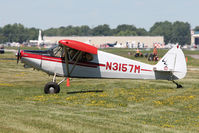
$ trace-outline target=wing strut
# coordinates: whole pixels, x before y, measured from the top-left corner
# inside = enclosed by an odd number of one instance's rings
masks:
[[[67,80],[66,85],[68,88],[70,86],[70,82],[69,78],[70,76],[69,71],[69,67],[68,54],[68,50],[66,46],[64,46],[65,58],[66,67],[67,77],[66,76]]]
[[[65,59],[66,67],[67,77],[70,77],[69,72],[69,68],[68,55],[68,50],[66,46],[64,46]]]
[[[76,65],[79,60],[82,53],[82,51],[78,51],[78,55],[76,60],[75,63],[74,63],[72,68],[69,74],[70,76],[73,71]]]
[[[68,50],[66,46],[64,46],[65,58],[66,67],[67,77],[66,76],[67,80],[66,86],[69,87],[70,85],[70,80],[69,79],[71,74],[76,66],[76,65],[80,58],[82,54],[82,51],[78,51],[78,53],[73,57],[72,62],[74,60],[77,55],[77,57],[75,61],[71,70],[70,72],[69,69],[69,61],[68,54]]]

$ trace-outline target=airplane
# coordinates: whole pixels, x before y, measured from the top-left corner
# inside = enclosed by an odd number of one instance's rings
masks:
[[[169,50],[163,57],[156,65],[152,65],[133,60],[99,50],[95,47],[85,43],[73,40],[60,40],[58,45],[47,50],[21,50],[19,49],[17,53],[17,64],[21,59],[21,62],[36,69],[41,70],[50,75],[53,75],[53,80],[45,85],[44,89],[44,93],[48,94],[51,93],[60,93],[60,84],[66,80],[68,85],[70,78],[96,78],[119,79],[145,79],[162,80],[166,80],[173,81],[177,86],[177,88],[181,88],[183,86],[174,81],[186,77],[187,67],[185,57],[180,47],[176,46]],[[60,82],[56,82],[56,77],[58,76],[64,78]]]
[[[42,37],[41,30],[39,30],[38,39],[39,40],[29,40],[30,43],[35,43],[33,44],[38,45],[36,46],[40,49],[42,48],[40,46],[44,44],[49,42],[49,40],[43,40]]]
[[[109,46],[109,47],[113,47],[117,45],[117,41],[114,43],[109,43],[105,44]]]

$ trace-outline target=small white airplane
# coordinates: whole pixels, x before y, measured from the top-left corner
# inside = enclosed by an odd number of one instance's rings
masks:
[[[184,54],[178,45],[169,50],[163,57],[156,65],[151,65],[140,62],[109,53],[104,52],[99,50],[95,47],[84,43],[72,40],[60,40],[58,45],[50,49],[43,51],[24,50],[22,51],[18,50],[17,57],[17,64],[21,58],[21,62],[36,69],[41,70],[45,72],[50,75],[54,75],[52,82],[47,83],[44,88],[44,91],[46,94],[51,93],[60,93],[60,84],[67,79],[67,83],[69,83],[69,78],[109,78],[114,79],[118,78],[123,79],[143,79],[166,80],[173,81],[177,86],[177,88],[181,88],[182,86],[174,81],[185,77],[187,71],[187,67]],[[57,83],[56,82],[56,76],[64,77],[64,79]]]
[[[37,45],[37,46],[40,50],[40,47],[42,44],[49,43],[49,40],[43,40],[41,32],[41,30],[39,30],[38,39],[39,40],[29,40],[30,43],[35,43],[33,44]]]

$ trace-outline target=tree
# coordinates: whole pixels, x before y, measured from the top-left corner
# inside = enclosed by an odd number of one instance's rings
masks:
[[[46,36],[56,36],[57,34],[57,29],[53,28],[52,28],[45,30],[44,33]]]
[[[121,24],[123,25],[118,25],[116,29],[114,29],[114,35],[121,35],[126,36],[133,35],[137,35],[136,31],[136,27],[133,25]]]
[[[194,29],[194,31],[199,31],[199,26],[196,26]]]
[[[80,27],[79,28],[79,34],[77,35],[84,36],[90,36],[91,34],[91,30],[89,26],[85,25],[84,25]]]
[[[112,32],[109,26],[110,25],[105,24],[104,25],[100,25],[94,28],[93,27],[92,34],[92,35],[97,36],[108,36],[112,35]]]
[[[17,42],[21,43],[27,41],[31,39],[36,39],[36,38],[38,35],[38,30],[34,28],[29,29],[24,27],[22,24],[18,24],[16,23],[12,25],[10,24],[4,26],[1,31],[1,37],[4,41],[5,42]]]
[[[38,39],[38,35],[39,29],[33,28],[29,28],[31,29],[26,28],[28,37],[27,40],[34,40]]]
[[[70,36],[77,35],[78,31],[77,33],[77,28],[75,29],[76,28],[71,25],[70,25],[66,27],[63,35],[62,34],[61,36],[65,35],[63,36],[67,35],[65,36]],[[59,28],[58,32],[60,30]]]
[[[157,22],[151,27],[149,33],[151,34],[149,35],[156,36],[164,36],[164,41],[167,45],[167,43],[171,42],[172,34],[172,23],[167,21],[163,22]]]
[[[6,37],[3,35],[3,31],[1,27],[0,29],[0,43],[4,43],[6,41]]]
[[[126,30],[124,31],[120,31],[120,32],[115,35],[117,36],[137,36],[137,35],[135,31]]]
[[[148,32],[143,28],[138,28],[136,31],[137,35],[140,36],[147,36],[148,34]]]
[[[151,35],[160,35],[164,36],[164,40],[166,44],[169,43],[179,43],[181,45],[190,44],[190,25],[189,23],[181,22],[177,21],[172,24],[171,22],[166,21],[164,22],[158,22],[153,25],[150,29],[150,31],[149,31]]]
[[[191,38],[190,31],[190,24],[186,22],[187,23],[183,22],[181,22],[177,21],[173,23],[172,36],[171,42],[174,43],[179,43],[179,45],[191,44],[190,43],[191,39],[189,38]]]

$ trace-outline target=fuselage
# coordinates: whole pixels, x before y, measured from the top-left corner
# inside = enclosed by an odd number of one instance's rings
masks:
[[[26,65],[45,72],[50,75],[54,75],[53,78],[53,82],[50,82],[45,85],[44,90],[45,94],[52,93],[59,93],[60,89],[60,85],[66,78],[56,84],[56,76],[67,77],[67,86],[69,86],[69,77],[74,78],[108,78],[115,79],[113,78],[124,79],[155,79],[170,80],[177,85],[177,88],[182,88],[182,85],[178,84],[174,80],[183,78],[186,74],[187,68],[184,55],[182,50],[178,46],[173,48],[168,51],[156,65],[151,65],[109,53],[104,52],[97,49],[97,48],[87,44],[73,40],[60,40],[58,45],[49,49],[50,50],[40,51],[26,50],[22,51],[18,50],[17,57],[17,63],[21,57],[22,62]]]
[[[75,68],[74,69],[70,75],[70,77],[83,78],[117,78],[138,79],[156,79],[155,73],[153,70],[154,65],[150,65],[140,62],[126,58],[116,55],[108,53],[98,50],[98,54],[92,54],[92,60],[90,61],[78,61],[76,65],[74,61],[70,61],[68,62],[69,70],[71,70],[75,64]],[[41,70],[51,75],[53,75],[56,73],[57,76],[60,76],[67,77],[66,66],[67,66],[65,62],[64,57],[57,57],[52,55],[50,51],[31,51],[23,50],[25,51],[21,51],[21,61],[26,64],[30,66],[39,70]]]

